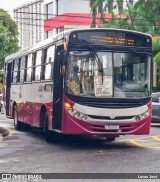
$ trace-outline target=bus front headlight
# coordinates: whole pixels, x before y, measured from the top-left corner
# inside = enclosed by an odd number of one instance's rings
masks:
[[[80,114],[77,110],[73,115],[74,117],[79,118],[80,116]]]
[[[135,116],[135,119],[138,121],[146,119],[148,116],[149,118],[150,113],[151,115],[151,110],[149,108],[147,111],[139,115]]]
[[[87,115],[85,114],[80,118],[83,120],[87,120]]]

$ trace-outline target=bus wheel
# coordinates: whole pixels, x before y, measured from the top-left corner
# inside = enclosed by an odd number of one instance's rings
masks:
[[[45,135],[45,140],[49,143],[57,143],[58,141],[58,134],[53,131],[50,131],[48,128],[48,116],[47,111],[45,115],[43,130]]]
[[[115,141],[116,137],[114,137],[108,136],[110,137],[106,137],[106,141],[109,142]]]
[[[14,107],[14,126],[16,130],[21,130],[22,129],[22,125],[20,121],[18,121],[17,107],[15,105]]]
[[[19,121],[18,120],[17,107],[18,106],[14,106],[14,126],[16,130],[21,130],[22,131],[26,130],[30,128],[30,125],[26,124],[27,123],[23,123]]]

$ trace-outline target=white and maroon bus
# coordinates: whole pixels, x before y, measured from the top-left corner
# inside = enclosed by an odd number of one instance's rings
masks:
[[[28,126],[38,127],[44,130],[47,141],[54,139],[57,133],[68,134],[95,135],[107,137],[107,140],[113,140],[120,135],[137,134],[135,135],[149,134],[151,118],[151,104],[152,70],[152,36],[134,31],[114,29],[92,29],[70,30],[62,32],[54,37],[41,42],[34,46],[30,47],[6,57],[5,61],[4,98],[7,116],[14,119],[15,129],[20,130],[24,129]]]

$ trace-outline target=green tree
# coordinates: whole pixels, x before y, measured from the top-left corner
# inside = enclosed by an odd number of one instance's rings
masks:
[[[155,28],[152,20],[153,16],[152,14],[146,18],[147,11],[144,6],[145,2],[145,0],[139,0],[134,6],[129,4],[127,1],[127,9],[124,9],[123,7],[122,0],[117,0],[117,4],[119,12],[119,14],[116,14],[112,11],[111,4],[113,4],[114,0],[96,0],[96,3],[93,5],[98,8],[98,7],[103,5],[103,12],[101,13],[101,17],[102,27],[117,28],[128,29],[143,32],[155,35]],[[105,19],[105,15],[107,12],[111,13],[111,20],[109,21]],[[149,5],[147,4],[148,7],[149,9]],[[154,1],[158,1],[160,0],[156,0]],[[154,4],[155,6],[155,3],[151,3]],[[110,9],[111,7],[111,11]]]
[[[135,11],[139,14],[137,15],[148,21],[150,25],[148,26],[152,27],[153,31],[150,33],[153,35],[159,35],[160,33],[160,1],[158,0],[139,0],[134,6]]]
[[[1,9],[0,10],[0,69],[2,69],[3,68],[4,60],[6,56],[15,52],[19,50],[18,41],[18,32],[17,27],[15,23],[10,16],[5,10]]]
[[[116,2],[113,0],[96,0],[93,6],[96,8],[99,8],[97,7],[102,6],[103,8],[103,12],[102,10],[101,17],[102,27],[109,28],[118,28],[129,29],[133,29],[132,24],[133,23],[127,23],[132,19],[129,16],[128,10],[127,12],[124,8],[123,10],[123,1],[121,0],[117,0],[117,3],[119,14],[116,15],[113,11],[113,2]],[[111,18],[112,19],[108,20],[105,19],[105,15],[106,13],[110,13],[111,14]]]

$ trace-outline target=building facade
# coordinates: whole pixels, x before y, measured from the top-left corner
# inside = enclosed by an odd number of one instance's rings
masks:
[[[71,28],[75,28],[88,27],[89,25],[88,23],[86,19],[91,16],[89,14],[91,10],[89,4],[89,0],[45,0],[44,3],[46,18],[44,22],[44,26],[45,38],[47,38],[55,34],[67,29]],[[87,22],[87,23],[83,23],[86,22]]]
[[[22,49],[29,46],[36,44],[38,42],[39,42],[44,39],[44,23],[43,25],[44,19],[43,20],[44,9],[43,0],[35,0],[37,1],[32,1],[32,2],[16,8],[15,10],[14,8],[14,18],[16,23],[17,23],[19,34],[19,45],[21,48]]]

